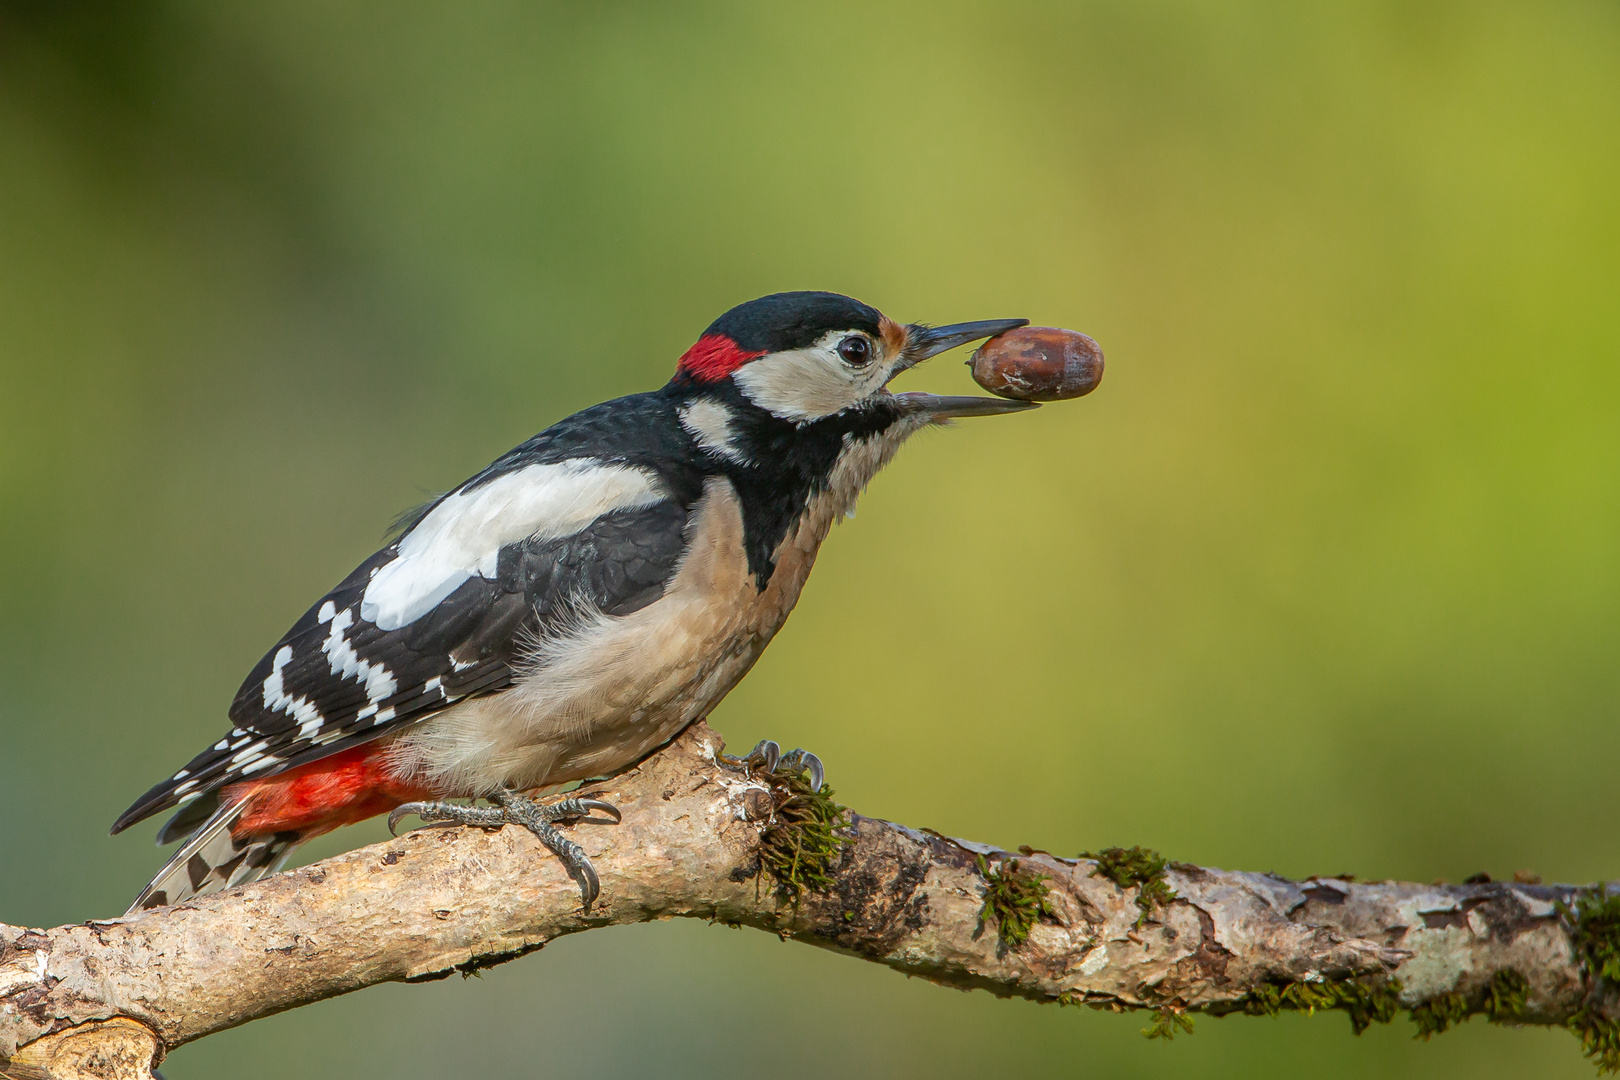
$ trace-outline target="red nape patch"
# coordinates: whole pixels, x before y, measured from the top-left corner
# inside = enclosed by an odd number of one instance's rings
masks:
[[[433,796],[433,792],[399,781],[387,771],[384,748],[371,742],[261,780],[252,780],[228,786],[222,794],[226,801],[245,796],[249,803],[231,830],[236,838],[267,835],[285,831],[302,831],[307,838],[387,812],[402,803]]]
[[[751,360],[764,355],[763,351],[744,351],[731,339],[721,334],[709,334],[703,336],[682,355],[677,371],[699,381],[712,382],[724,378]]]

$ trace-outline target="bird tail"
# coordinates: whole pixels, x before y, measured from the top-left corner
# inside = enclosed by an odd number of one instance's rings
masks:
[[[138,896],[126,914],[132,914],[154,907],[174,904],[267,876],[279,870],[305,835],[298,831],[285,831],[257,837],[233,838],[231,827],[244,810],[246,798],[234,800],[221,806],[192,832],[180,848]]]

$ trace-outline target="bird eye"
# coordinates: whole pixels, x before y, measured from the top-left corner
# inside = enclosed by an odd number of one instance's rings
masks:
[[[838,352],[844,361],[854,366],[863,366],[871,360],[871,344],[866,338],[858,336],[851,336],[842,340],[838,346]]]

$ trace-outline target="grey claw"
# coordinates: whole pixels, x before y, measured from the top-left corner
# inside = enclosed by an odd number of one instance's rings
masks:
[[[589,858],[579,846],[556,832],[549,825],[542,825],[540,830],[532,830],[558,858],[569,875],[579,885],[584,912],[588,914],[591,906],[600,894],[600,884],[598,876]]]
[[[623,816],[615,805],[599,800],[578,798],[570,796],[553,804],[540,806],[543,820],[576,824],[620,824]],[[591,811],[602,811],[610,817],[591,817]]]
[[[816,755],[801,748],[796,749],[782,756],[778,766],[778,771],[787,772],[806,772],[812,790],[819,791],[825,774],[822,763]]]
[[[554,804],[542,805],[516,792],[503,790],[493,793],[489,798],[504,808],[509,820],[526,828],[561,861],[570,877],[578,884],[586,914],[600,893],[599,879],[589,859],[578,845],[558,832],[552,823],[587,811],[587,807],[604,809],[618,815],[617,808],[597,800],[566,799]]]
[[[600,883],[594,868],[587,859],[568,867],[572,871],[578,871],[572,874],[581,890],[582,904],[587,915],[591,906],[600,895]]]
[[[600,882],[590,860],[579,846],[558,832],[552,823],[571,819],[575,823],[620,824],[622,813],[612,804],[596,799],[566,798],[554,804],[540,804],[513,791],[496,791],[488,797],[495,807],[485,808],[441,802],[410,802],[394,807],[387,819],[391,834],[396,835],[399,820],[414,813],[428,823],[445,823],[497,828],[505,824],[519,824],[526,828],[562,861],[569,874],[579,886],[586,912],[600,894]],[[598,811],[608,816],[593,818],[592,813]]]
[[[403,818],[416,813],[425,807],[424,803],[415,802],[398,805],[388,816],[387,823],[390,834],[397,837],[397,825]]]
[[[740,758],[733,758],[728,755],[720,755],[717,762],[727,769],[749,773],[758,767],[769,773],[788,771],[801,771],[808,774],[808,778],[813,790],[819,791],[824,782],[824,766],[818,756],[800,748],[783,755],[778,744],[771,740],[762,740],[746,755]]]
[[[765,772],[774,772],[781,756],[780,746],[772,740],[764,739],[743,759],[750,764],[757,764],[763,766]]]
[[[618,824],[622,822],[622,814],[615,805],[602,801],[591,799],[581,799],[576,801],[579,806],[586,810],[602,812],[611,816],[611,821],[589,817],[582,818],[577,824],[588,823],[605,824]]]

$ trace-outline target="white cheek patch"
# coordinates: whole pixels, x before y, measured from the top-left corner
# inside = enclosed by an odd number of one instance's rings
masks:
[[[734,380],[746,396],[756,404],[780,418],[801,422],[817,419],[840,411],[856,403],[864,396],[843,363],[809,350],[794,350],[770,354],[746,364],[733,375]]]
[[[860,368],[851,367],[838,356],[837,346],[849,333],[845,331],[834,331],[826,335],[814,345],[803,349],[772,353],[747,363],[733,374],[734,381],[750,400],[778,417],[802,423],[828,416],[860,403],[882,387],[887,378],[888,365],[878,359]]]
[[[741,464],[748,464],[747,456],[735,444],[732,426],[733,414],[727,407],[718,402],[702,399],[680,409],[678,415],[681,424],[699,446],[717,456]]]
[[[654,475],[636,467],[599,464],[588,459],[572,459],[560,463],[531,465],[446,497],[398,542],[398,558],[375,571],[363,595],[360,616],[386,632],[409,624],[433,609],[471,576],[493,578],[501,547],[532,537],[557,538],[575,534],[609,511],[649,506],[665,497]]]

